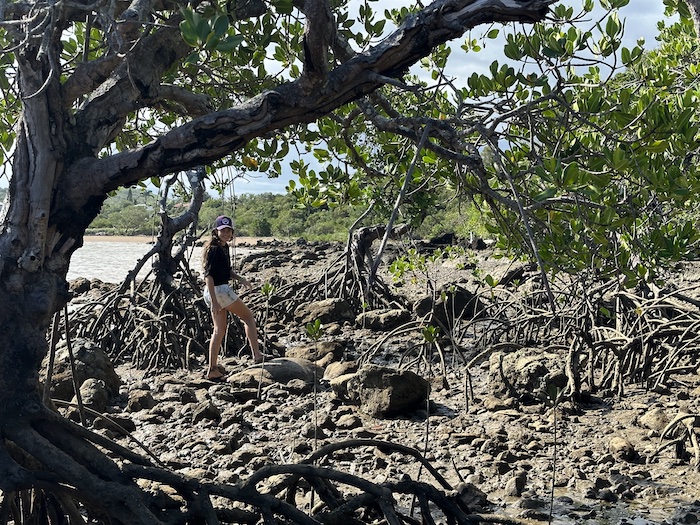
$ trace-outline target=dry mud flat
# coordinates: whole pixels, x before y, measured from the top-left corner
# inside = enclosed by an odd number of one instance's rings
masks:
[[[449,364],[445,378],[427,377],[431,382],[430,404],[391,418],[370,417],[358,407],[342,402],[325,381],[315,390],[298,381],[242,385],[235,377],[245,370],[259,371],[245,354],[223,358],[230,381],[217,385],[203,380],[200,368],[146,374],[122,364],[117,370],[122,383],[117,397],[111,400],[106,410],[132,431],[132,435],[163,462],[182,473],[224,483],[234,483],[266,464],[297,463],[323,445],[356,439],[382,440],[418,449],[454,488],[468,482],[486,495],[491,513],[530,523],[632,524],[636,525],[697,523],[700,519],[700,477],[690,457],[677,458],[677,449],[660,436],[667,424],[681,414],[700,414],[700,375],[687,372],[667,388],[652,392],[639,385],[626,385],[624,397],[589,397],[582,403],[563,402],[555,406],[543,402],[521,403],[511,398],[494,396],[493,356],[486,355],[467,370],[458,359]],[[329,459],[327,465],[378,482],[404,477],[434,483],[429,474],[411,457],[374,447],[351,447]],[[287,260],[280,249],[262,244],[256,248],[274,251],[274,264],[243,265],[247,277],[260,284],[282,274],[286,279],[303,281],[320,272],[326,258]],[[385,335],[348,322],[329,324],[323,341],[343,345],[343,360],[352,363]],[[431,271],[436,283],[459,282],[469,287],[474,271],[450,260],[439,263]],[[270,348],[293,350],[309,343],[300,327],[282,326],[266,334],[275,342]],[[374,354],[381,364],[396,364],[400,352],[414,334]],[[479,264],[495,275],[506,267],[481,253]],[[419,293],[423,285],[413,282],[414,290],[407,293]],[[129,439],[107,430],[127,445]]]

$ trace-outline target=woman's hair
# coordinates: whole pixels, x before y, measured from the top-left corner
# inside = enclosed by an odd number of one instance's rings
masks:
[[[202,261],[202,265],[206,268],[209,259],[210,253],[212,248],[221,246],[221,242],[218,233],[218,229],[212,229],[210,238],[205,243],[203,249]]]

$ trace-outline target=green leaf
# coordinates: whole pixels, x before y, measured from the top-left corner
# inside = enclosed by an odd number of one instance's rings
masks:
[[[557,193],[557,187],[549,187],[543,191],[533,196],[533,200],[537,202],[541,202],[554,197]]]
[[[227,32],[229,25],[229,21],[227,15],[220,15],[215,18],[213,26],[214,32],[217,37],[222,37]]]

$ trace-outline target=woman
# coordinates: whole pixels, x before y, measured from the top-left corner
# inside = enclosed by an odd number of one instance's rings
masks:
[[[204,299],[211,311],[214,327],[209,346],[209,364],[206,374],[206,378],[213,381],[223,381],[225,377],[222,368],[217,365],[219,351],[227,328],[227,311],[232,313],[239,317],[244,324],[246,336],[256,363],[262,362],[263,357],[259,349],[255,319],[251,311],[235,293],[229,283],[230,279],[235,279],[248,288],[252,287],[250,282],[232,271],[228,243],[233,239],[233,230],[231,218],[224,216],[219,216],[216,220],[215,229],[212,230],[211,239],[204,245],[203,260],[205,282]]]

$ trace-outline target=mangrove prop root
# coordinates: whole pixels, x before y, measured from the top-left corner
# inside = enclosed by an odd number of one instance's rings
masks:
[[[365,523],[364,518],[384,519],[389,523],[418,523],[422,518],[406,515],[400,500],[415,497],[420,503],[418,512],[426,523],[521,523],[501,516],[477,513],[479,509],[469,508],[461,490],[454,490],[418,451],[407,447],[377,440],[356,440],[325,446],[300,464],[265,465],[234,486],[191,478],[153,464],[151,460],[107,443],[107,439],[45,410],[43,414],[35,414],[31,421],[4,430],[7,441],[0,442],[0,455],[9,468],[21,474],[3,480],[0,502],[0,516],[4,522],[26,523],[40,508],[54,516],[67,516],[70,524],[87,522],[102,524],[228,523],[255,523],[260,522],[311,525],[334,522]],[[312,464],[320,459],[327,465],[333,461],[333,452],[359,446],[374,447],[410,455],[427,467],[438,484],[403,479],[381,484],[326,466]],[[313,487],[320,502],[312,509],[307,508],[307,492]],[[101,452],[102,446],[110,450],[109,457]]]

